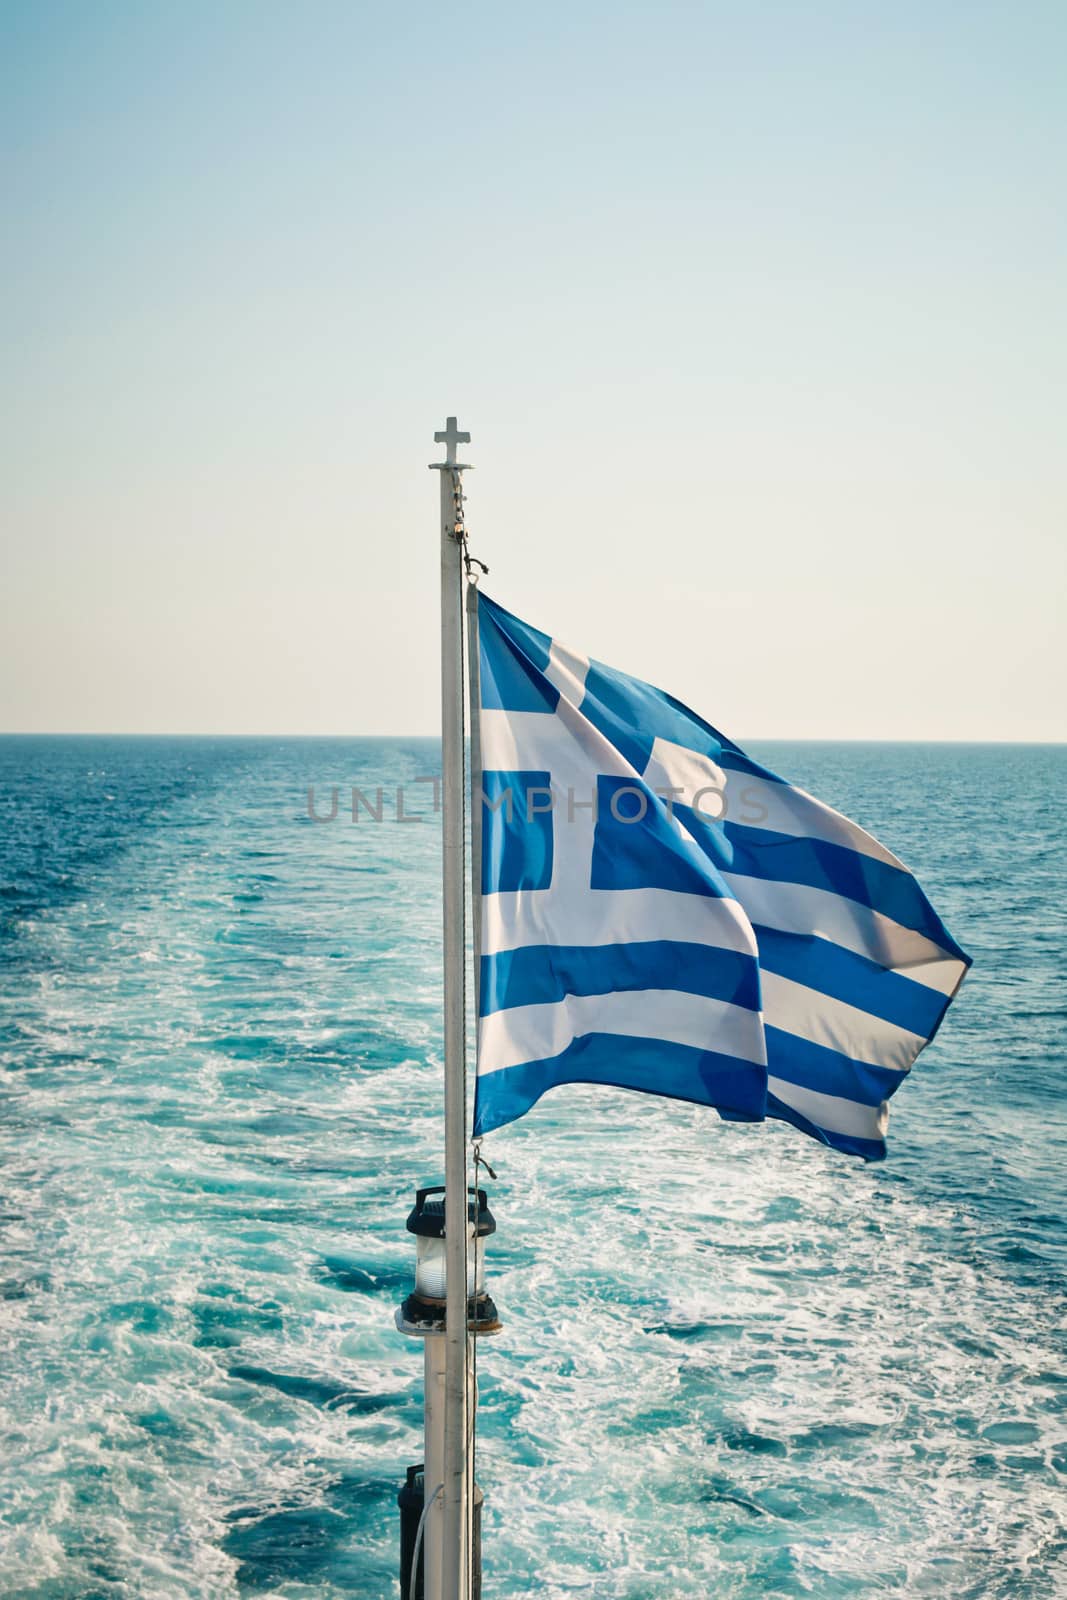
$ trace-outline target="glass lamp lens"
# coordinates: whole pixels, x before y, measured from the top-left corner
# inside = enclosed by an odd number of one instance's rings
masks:
[[[418,1294],[426,1299],[443,1301],[446,1297],[446,1248],[445,1239],[421,1236],[416,1237],[415,1287]],[[468,1257],[468,1272],[467,1297],[484,1294],[484,1239],[475,1237],[472,1225]]]
[[[430,1300],[444,1300],[446,1295],[446,1255],[444,1238],[416,1236],[416,1266],[415,1273],[416,1293]]]

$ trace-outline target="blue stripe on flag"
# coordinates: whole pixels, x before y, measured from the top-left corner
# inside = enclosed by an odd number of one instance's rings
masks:
[[[728,821],[717,825],[704,823],[705,828],[722,829],[733,863],[724,865],[723,870],[773,881],[799,884],[832,892],[875,910],[907,928],[923,934],[947,953],[958,956],[962,954],[911,872],[833,842],[790,835]],[[684,808],[688,827],[690,809]]]
[[[536,669],[543,674],[549,663],[552,640],[550,636],[511,613],[481,592],[479,598],[480,618],[488,615],[493,619],[501,634],[516,644]]]
[[[764,827],[751,827],[743,822],[716,822],[688,805],[675,805],[675,812],[721,872],[728,872],[768,883],[795,883],[811,890],[824,890],[872,910],[917,933],[924,934],[948,955],[962,954],[910,871],[819,838],[799,838],[794,834],[774,834]]]
[[[921,1036],[930,1037],[949,1003],[950,997],[815,934],[792,934],[754,923],[761,967]]]
[[[724,741],[723,752],[717,764],[726,772],[736,772],[789,788],[794,786],[771,770],[747,755],[735,746]]]
[[[759,968],[754,956],[684,941],[646,941],[592,946],[533,945],[481,957],[481,1015],[519,1006],[559,1002],[569,994],[584,996],[624,991],[670,990],[708,997],[756,1011],[760,1009]]]
[[[725,742],[718,732],[678,700],[653,686],[594,660],[587,673],[581,711],[624,755],[637,772],[643,771],[656,737],[679,744],[717,761]]]
[[[479,595],[479,649],[481,704],[483,709],[501,709],[515,711],[553,712],[559,700],[558,690],[543,676],[551,642],[547,636],[521,622],[483,596]]]
[[[542,809],[551,798],[550,775],[548,771],[485,771],[482,775],[482,894],[545,889],[551,884],[554,852],[551,810]]]
[[[477,1078],[474,1135],[479,1136],[523,1115],[546,1091],[565,1083],[585,1082],[634,1090],[721,1108],[735,1120],[763,1120],[766,1102],[766,1068],[736,1058],[665,1041],[612,1034],[589,1033],[578,1038],[561,1053],[553,1058],[500,1069]]]
[[[820,1093],[876,1107],[891,1096],[907,1076],[907,1072],[856,1061],[830,1048],[802,1038],[769,1024],[765,1025],[769,1074],[773,1076]]]
[[[636,780],[597,775],[597,816],[592,857],[591,886],[593,890],[663,889],[720,898],[733,898],[710,859],[678,830],[649,789]]]
[[[674,810],[702,848],[723,872],[822,890],[853,901],[929,938],[949,955],[963,956],[911,872],[833,842],[773,831],[741,823],[713,820],[696,808],[678,803]]]
[[[872,1161],[884,1160],[886,1156],[886,1143],[880,1139],[873,1140],[836,1132],[827,1132],[779,1099],[771,1092],[767,1094],[767,1117],[787,1122],[827,1146]]]
[[[655,735],[647,721],[627,716],[626,677],[591,661],[586,677],[581,709],[582,716],[596,729],[610,741],[637,773],[642,772],[648,761]]]

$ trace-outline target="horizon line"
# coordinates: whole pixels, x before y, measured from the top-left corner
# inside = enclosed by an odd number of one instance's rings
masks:
[[[440,742],[440,733],[359,733],[219,732],[129,730],[0,730],[0,739],[131,739],[265,740],[278,739],[296,741],[371,739],[398,742],[421,740]],[[868,737],[852,735],[815,735],[751,734],[735,742],[742,746],[746,743],[897,745],[1019,746],[1057,748],[1067,746],[1067,738],[1017,738],[1009,736],[991,736],[974,738],[915,736]]]

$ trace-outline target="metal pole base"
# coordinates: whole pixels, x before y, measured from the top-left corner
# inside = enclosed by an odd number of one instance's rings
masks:
[[[414,1590],[412,1590],[412,1573],[419,1527],[425,1501],[425,1485],[423,1464],[408,1467],[405,1483],[397,1494],[401,1524],[400,1543],[400,1600],[425,1600],[423,1547],[419,1547]],[[481,1529],[483,1492],[475,1485],[473,1511],[472,1600],[481,1600]]]

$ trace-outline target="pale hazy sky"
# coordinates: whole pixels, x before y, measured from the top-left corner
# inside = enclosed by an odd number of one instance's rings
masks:
[[[0,259],[5,415],[0,446],[0,730],[432,733],[438,719],[436,490],[432,433],[452,411],[471,432],[468,520],[494,596],[542,628],[685,699],[732,736],[1065,739],[1065,168],[1067,9],[1050,4],[873,3],[402,5],[264,0],[0,0],[5,243]]]

